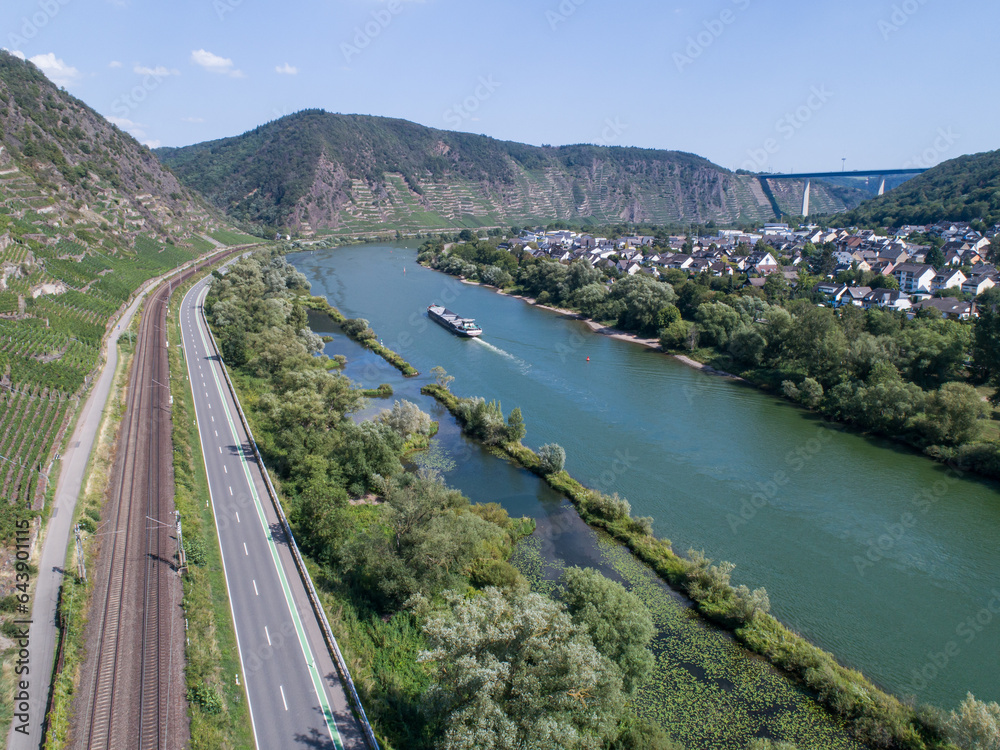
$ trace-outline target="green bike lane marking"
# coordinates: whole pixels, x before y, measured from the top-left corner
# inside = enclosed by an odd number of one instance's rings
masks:
[[[258,516],[276,567],[283,591],[308,668],[309,674],[321,706],[329,733],[338,750],[344,750],[323,683],[305,635],[304,627],[295,607],[290,587],[281,564],[279,554],[268,524],[249,466],[235,427],[216,369],[209,367],[214,381],[222,401],[223,408],[231,434],[236,444],[240,446],[241,464],[248,482]],[[198,320],[198,330],[207,355],[210,351],[204,329],[207,324],[204,320]],[[220,359],[220,367],[224,365]]]

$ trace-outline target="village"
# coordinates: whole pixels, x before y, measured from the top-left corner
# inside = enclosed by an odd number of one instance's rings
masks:
[[[499,243],[498,249],[523,252],[567,263],[580,259],[588,260],[594,267],[625,275],[646,274],[659,279],[672,270],[695,276],[729,277],[762,290],[769,276],[779,274],[791,289],[808,282],[818,304],[833,307],[851,305],[865,309],[880,308],[903,312],[912,317],[923,311],[962,321],[977,317],[976,297],[1000,283],[1000,273],[991,262],[991,244],[1000,234],[1000,226],[983,232],[966,223],[942,223],[926,226],[904,226],[887,237],[872,230],[824,229],[814,225],[793,229],[786,223],[768,223],[759,231],[720,230],[716,236],[683,237],[628,236],[612,239],[567,230],[523,231],[517,239]]]

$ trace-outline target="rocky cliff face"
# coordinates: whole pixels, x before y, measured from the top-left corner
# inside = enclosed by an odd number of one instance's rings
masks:
[[[241,136],[179,149],[161,149],[157,153],[182,179],[235,219],[304,231],[330,230],[348,232],[387,227],[414,230],[548,223],[557,220],[603,224],[626,221],[664,224],[753,222],[775,218],[775,203],[755,176],[733,174],[700,157],[682,152],[590,146],[536,147],[467,134],[438,131],[401,120],[306,111],[268,124]],[[814,183],[814,202],[834,213],[858,204],[864,194],[841,190],[836,193]],[[784,202],[778,204],[781,212],[798,213]]]

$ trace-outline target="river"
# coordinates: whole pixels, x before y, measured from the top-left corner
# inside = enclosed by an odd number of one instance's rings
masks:
[[[366,317],[384,341],[426,375],[437,364],[455,376],[454,393],[500,400],[506,411],[521,406],[528,427],[527,446],[558,443],[567,450],[567,470],[586,485],[629,498],[634,514],[654,517],[656,535],[671,539],[679,552],[694,547],[737,565],[733,583],[767,587],[775,616],[891,692],[951,709],[971,690],[982,700],[1000,700],[1000,584],[999,497],[995,484],[957,477],[931,461],[891,443],[872,441],[821,423],[813,415],[749,387],[699,372],[655,351],[591,332],[583,323],[418,266],[415,249],[382,244],[294,254],[288,258],[311,281],[314,294],[323,295],[349,317]],[[459,463],[447,480],[478,500],[502,499],[516,515],[518,492],[508,474],[485,478]],[[458,339],[426,318],[429,303],[442,302],[463,316],[476,318],[486,331],[482,341]],[[364,367],[352,367],[349,376],[369,387],[391,379],[386,367],[369,359]]]

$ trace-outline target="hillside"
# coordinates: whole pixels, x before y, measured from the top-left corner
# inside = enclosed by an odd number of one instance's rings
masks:
[[[943,163],[880,197],[866,202],[837,220],[857,225],[873,225],[893,227],[909,224],[921,225],[943,221],[965,221],[982,220],[989,226],[1000,222],[1000,150],[960,157]]]
[[[55,455],[98,363],[102,340],[111,319],[142,283],[213,248],[216,242],[234,241],[206,204],[183,187],[147,149],[78,100],[55,87],[36,67],[6,53],[0,53],[0,459],[0,486],[9,503],[0,503],[0,544],[9,541],[13,517],[40,508]]]
[[[240,136],[177,149],[158,149],[157,154],[187,186],[199,191],[235,220],[306,232],[356,232],[385,227],[413,230],[546,223],[557,220],[603,224],[624,222],[665,224],[697,222],[744,223],[773,219],[776,205],[783,212],[798,213],[802,196],[768,196],[767,184],[752,176],[733,174],[700,157],[682,152],[595,146],[536,147],[475,135],[437,130],[402,120],[307,110],[270,123]],[[839,212],[858,204],[863,192],[813,185],[813,205],[820,211]]]

